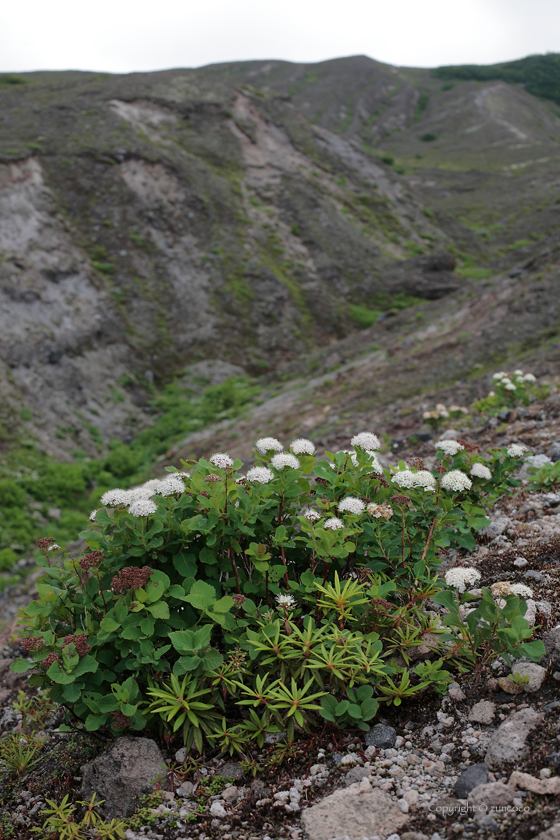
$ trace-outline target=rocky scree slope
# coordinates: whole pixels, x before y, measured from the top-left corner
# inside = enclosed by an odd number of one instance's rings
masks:
[[[424,213],[422,205],[392,170],[328,129],[308,123],[281,94],[248,92],[195,71],[167,71],[159,73],[107,76],[84,73],[38,73],[22,75],[20,85],[0,85],[0,384],[5,426],[13,425],[23,406],[32,412],[31,428],[52,451],[97,450],[90,426],[101,441],[131,433],[143,420],[139,410],[151,385],[165,381],[174,371],[203,358],[229,359],[254,374],[349,333],[356,326],[348,305],[388,308],[404,284],[390,279],[393,263],[427,242],[433,251],[445,251],[450,238]],[[407,293],[424,294],[408,285]]]
[[[492,386],[492,374],[499,369],[525,368],[550,381],[557,380],[560,360],[559,320],[557,288],[560,281],[560,250],[552,249],[528,262],[513,278],[504,272],[484,281],[465,281],[460,289],[443,298],[403,310],[358,333],[296,361],[279,370],[285,381],[271,380],[261,403],[233,423],[226,421],[188,436],[169,453],[168,463],[175,463],[177,457],[209,456],[214,451],[226,451],[245,460],[251,458],[255,439],[263,435],[273,435],[285,442],[304,433],[319,446],[332,452],[347,447],[349,438],[361,427],[384,431],[390,444],[401,449],[402,441],[414,435],[433,436],[433,432],[423,425],[422,413],[440,402],[465,406],[487,395]]]

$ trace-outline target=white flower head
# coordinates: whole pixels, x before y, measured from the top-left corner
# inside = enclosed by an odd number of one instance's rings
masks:
[[[441,481],[441,487],[444,489],[456,492],[460,492],[470,490],[472,486],[472,482],[465,473],[460,470],[453,470],[444,474]]]
[[[516,594],[521,598],[533,598],[533,591],[530,586],[527,586],[523,583],[512,583],[511,590],[515,596]]]
[[[132,503],[128,509],[129,514],[136,517],[140,517],[149,516],[157,511],[157,505],[150,499],[138,499]]]
[[[161,481],[156,479],[153,485],[151,481],[147,487],[146,484],[131,488],[127,491],[129,498],[129,503],[138,499],[149,499],[154,493],[161,483]]]
[[[519,369],[514,371],[514,375],[519,376],[523,376],[523,371]]]
[[[354,497],[346,497],[339,502],[338,507],[339,512],[347,512],[354,515],[359,515],[365,510],[365,506],[361,499]]]
[[[325,530],[326,529],[338,530],[344,528],[344,523],[341,519],[334,517],[331,518],[327,519],[324,525]]]
[[[537,381],[535,376],[533,374],[529,373],[528,373],[524,375],[523,378],[526,382],[535,382]]]
[[[516,386],[512,382],[508,382],[504,384],[504,387],[506,390],[513,391],[517,390]]]
[[[95,521],[96,514],[98,509],[94,509],[90,514],[89,516],[89,520],[91,521]]]
[[[488,393],[488,397],[493,397],[495,396],[495,392],[492,390]]]
[[[426,490],[430,491],[435,489],[437,483],[435,477],[427,470],[420,470],[412,474],[414,475],[412,487],[422,487]]]
[[[316,450],[314,444],[309,439],[300,438],[292,441],[290,448],[295,455],[314,455]]]
[[[415,474],[410,470],[402,470],[395,473],[392,477],[392,481],[400,487],[403,488],[410,488],[414,487],[414,478]]]
[[[310,508],[303,511],[301,515],[308,519],[310,521],[316,521],[321,518],[321,514],[315,509]]]
[[[504,372],[498,372],[494,374],[492,378],[495,380],[500,380],[504,378],[507,378],[507,374]]]
[[[50,544],[49,551],[53,551],[60,550],[60,546],[57,544],[55,543],[51,545]]]
[[[506,451],[508,456],[515,457],[520,457],[525,454],[529,450],[524,445],[518,444],[510,444]]]
[[[454,567],[446,572],[445,577],[445,581],[447,585],[462,590],[468,585],[472,585],[476,583],[480,580],[481,576],[480,572],[473,567]]]
[[[523,598],[533,598],[533,590],[528,586],[524,584],[520,583],[513,583],[510,588],[512,594],[516,595]]]
[[[160,481],[159,485],[156,489],[155,494],[163,496],[167,496],[184,493],[185,488],[184,482],[180,479],[175,477],[175,475],[170,475],[169,477]]]
[[[471,466],[470,474],[474,476],[482,479],[489,480],[492,478],[492,474],[489,468],[480,462],[476,462]]]
[[[280,594],[275,597],[279,607],[287,609],[292,608],[296,605],[296,600],[292,595],[288,594]]]
[[[117,489],[110,490],[103,494],[100,501],[102,505],[124,505],[129,504],[131,500],[129,492],[117,488]]]
[[[362,432],[351,438],[351,445],[368,451],[380,449],[380,442],[378,438],[375,434],[368,432]]]
[[[274,473],[267,467],[257,466],[250,469],[247,473],[246,477],[248,481],[255,483],[266,484],[274,479]]]
[[[438,440],[434,445],[437,450],[441,450],[447,455],[452,456],[456,455],[459,451],[464,450],[464,446],[455,440]]]
[[[282,469],[286,467],[297,469],[300,467],[300,462],[295,456],[290,453],[278,453],[273,456],[270,462],[271,466],[277,469]]]
[[[264,437],[257,440],[255,445],[260,454],[265,454],[270,451],[281,452],[284,448],[282,444],[276,439],[271,437]]]
[[[227,454],[223,453],[215,453],[210,457],[209,461],[215,466],[222,469],[227,469],[233,466],[234,461]]]

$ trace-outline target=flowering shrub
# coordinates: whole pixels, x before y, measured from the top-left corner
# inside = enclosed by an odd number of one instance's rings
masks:
[[[395,703],[429,687],[443,692],[451,674],[441,667],[452,649],[435,646],[442,659],[405,668],[417,660],[425,638],[442,633],[436,614],[425,609],[426,600],[449,590],[437,574],[439,555],[455,541],[465,545],[472,531],[488,523],[481,505],[515,484],[510,476],[521,460],[504,449],[495,450],[484,463],[476,448],[463,441],[438,442],[436,466],[430,471],[418,458],[383,471],[374,453],[380,441],[370,432],[352,438],[353,450],[316,458],[314,444],[299,438],[288,453],[273,437],[257,441],[257,463],[243,475],[241,463],[220,452],[134,489],[107,491],[88,531],[80,533],[91,549],[80,558],[58,558],[49,539],[43,540],[45,574],[37,586],[40,598],[21,611],[29,659],[18,659],[11,668],[18,673],[35,667],[32,684],[50,687],[50,696],[90,730],[105,727],[114,733],[154,726],[180,733],[185,743],[202,751],[206,742],[224,751],[243,750],[250,740],[261,742],[266,732],[306,730],[320,717],[346,725],[349,720],[371,720],[381,702]],[[240,708],[248,706],[249,716],[241,717]]]
[[[539,385],[535,376],[531,373],[525,373],[519,369],[511,373],[501,371],[493,374],[493,389],[489,393],[487,397],[475,402],[471,406],[472,413],[483,413],[496,414],[504,408],[512,408],[518,405],[529,405],[533,400],[545,398],[550,392],[550,386],[543,384]]]

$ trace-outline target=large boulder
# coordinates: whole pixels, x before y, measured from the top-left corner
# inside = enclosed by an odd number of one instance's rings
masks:
[[[130,816],[139,804],[142,797],[153,792],[155,781],[165,773],[167,768],[165,760],[156,743],[152,739],[132,737],[119,737],[110,749],[81,768],[82,776],[82,793],[87,800],[96,792],[99,798],[105,800],[100,809],[108,817]]]
[[[517,761],[525,755],[528,749],[526,742],[531,732],[543,722],[545,715],[530,708],[526,708],[512,714],[505,720],[492,736],[485,758],[486,764],[490,766],[499,765],[504,762]]]
[[[389,795],[377,789],[355,792],[355,785],[350,788],[336,791],[302,813],[302,821],[309,840],[328,840],[345,835],[351,840],[362,840],[362,838],[377,835],[384,837],[396,833],[407,822],[407,817],[393,801]]]

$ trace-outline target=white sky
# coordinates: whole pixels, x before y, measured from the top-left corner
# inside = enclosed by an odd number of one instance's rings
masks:
[[[208,63],[263,58],[277,58],[306,63],[361,53],[392,64],[423,67],[462,63],[492,63],[522,57],[531,53],[560,52],[560,0],[335,0],[185,0],[97,0],[93,3],[80,0],[30,0],[15,2],[3,2],[0,29],[0,72],[48,69],[77,69],[118,72],[201,66]]]

